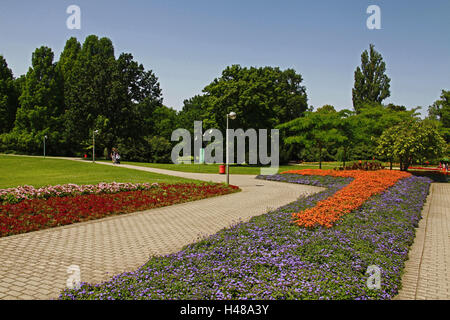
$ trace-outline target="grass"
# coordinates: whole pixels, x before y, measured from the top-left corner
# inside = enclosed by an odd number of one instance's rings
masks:
[[[154,163],[132,162],[120,162],[125,164],[148,167],[170,170],[186,172],[199,173],[214,173],[214,174],[219,172],[219,164],[168,164]],[[260,170],[261,166],[245,165],[230,165],[230,174],[240,174],[257,175],[261,174]],[[316,164],[311,164],[307,164],[293,165],[281,165],[278,172],[297,169],[318,169],[320,165]],[[332,169],[338,166],[338,162],[331,162],[329,163],[322,163],[322,169]]]
[[[171,176],[147,172],[114,166],[108,166],[89,162],[65,160],[50,158],[2,155],[0,155],[0,188],[6,188],[15,187],[23,185],[30,185],[37,187],[52,185],[72,183],[77,184],[93,184],[103,182],[123,182],[142,183],[147,182],[151,183],[156,182],[160,183],[199,182],[194,180]]]

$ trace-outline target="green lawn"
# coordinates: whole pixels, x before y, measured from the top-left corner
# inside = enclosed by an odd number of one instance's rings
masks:
[[[169,183],[184,182],[196,182],[196,180],[192,180],[176,177],[146,172],[114,166],[109,166],[87,162],[66,160],[47,158],[18,156],[0,155],[0,188],[16,187],[22,185],[31,185],[37,187],[51,185],[72,183],[79,184],[92,184],[102,182],[131,182],[135,183],[150,182],[165,182]]]
[[[219,164],[167,164],[153,163],[131,162],[120,162],[125,164],[163,169],[178,171],[200,173],[219,173]],[[260,175],[260,167],[258,166],[242,165],[244,166],[234,165],[230,165],[230,174],[241,174]],[[312,169],[318,169],[320,165],[316,164],[303,164],[299,165],[283,165],[279,167],[279,173],[287,170]],[[332,169],[338,166],[338,162],[322,163],[322,169]]]

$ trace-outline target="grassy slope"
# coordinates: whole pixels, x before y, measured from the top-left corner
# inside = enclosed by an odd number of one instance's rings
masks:
[[[152,173],[130,169],[103,165],[86,162],[46,158],[0,155],[0,188],[16,187],[20,185],[32,185],[36,187],[51,185],[71,183],[80,184],[92,184],[102,182],[131,182],[136,183],[141,182],[165,182],[169,183],[184,182],[195,182],[195,180],[190,180],[182,178]]]

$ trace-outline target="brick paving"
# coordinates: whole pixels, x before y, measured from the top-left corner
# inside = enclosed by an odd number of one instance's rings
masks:
[[[416,236],[415,241],[410,250],[409,255],[409,259],[406,263],[405,270],[402,280],[402,288],[399,293],[395,298],[401,300],[450,300],[450,184],[446,183],[433,183],[422,214],[423,217],[416,232]]]
[[[229,182],[243,189],[238,193],[118,216],[23,234],[0,238],[0,299],[55,299],[65,287],[68,277],[67,268],[71,265],[79,265],[81,273],[81,281],[96,283],[106,280],[116,274],[126,271],[132,271],[142,265],[153,255],[162,255],[179,251],[183,246],[196,241],[201,237],[212,234],[239,221],[244,221],[293,201],[303,194],[310,194],[323,189],[317,187],[259,180],[247,175],[232,175]],[[139,167],[140,170],[162,173],[208,181],[224,181],[225,175],[185,173],[158,169]],[[133,166],[120,165],[124,167],[137,168]]]

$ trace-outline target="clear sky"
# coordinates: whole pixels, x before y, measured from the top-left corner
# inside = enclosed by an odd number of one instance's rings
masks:
[[[303,76],[308,96],[308,103],[316,107],[332,103],[337,109],[352,108],[351,92],[354,70],[360,63],[360,54],[373,43],[386,62],[388,75],[391,79],[391,97],[384,101],[411,107],[420,106],[426,107],[438,99],[442,89],[450,90],[450,0],[417,1],[413,0],[370,1],[362,0],[318,0],[314,1],[260,0],[177,0],[132,0],[128,1],[80,0],[43,0],[37,1],[1,0],[0,13],[0,52],[6,59],[15,76],[26,73],[31,63],[31,55],[35,48],[45,45],[53,49],[58,60],[66,40],[73,35],[83,42],[86,36],[92,34],[109,37],[114,43],[116,56],[123,52],[131,52],[136,60],[155,72],[161,83],[165,104],[176,109],[181,109],[183,100],[200,93],[227,65],[238,64],[245,66],[278,66],[283,69],[292,67]],[[377,4],[381,10],[381,30],[369,30],[366,26],[367,6]],[[67,7],[74,4],[81,8],[81,30],[70,30],[66,27]]]

